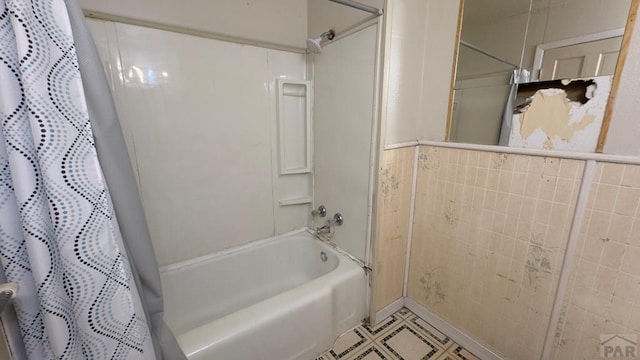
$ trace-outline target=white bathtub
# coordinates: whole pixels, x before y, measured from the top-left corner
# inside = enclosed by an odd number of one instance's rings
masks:
[[[165,302],[165,319],[178,338],[178,342],[190,360],[311,360],[330,348],[337,336],[362,321],[365,316],[366,278],[363,269],[354,262],[304,231],[299,231],[280,237],[259,241],[243,247],[164,267],[161,272]]]

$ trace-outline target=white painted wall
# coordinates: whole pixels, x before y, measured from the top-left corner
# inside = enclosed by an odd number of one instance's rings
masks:
[[[285,52],[134,26],[90,20],[90,25],[109,73],[129,152],[137,174],[142,198],[154,245],[160,264],[165,265],[260,239],[307,225],[309,205],[280,208],[277,204],[278,199],[311,194],[310,175],[298,175],[284,179],[277,174],[274,148],[276,127],[275,110],[276,106],[275,79],[281,77],[304,79],[306,68],[305,55]]]
[[[426,25],[425,57],[424,72],[421,78],[425,88],[421,99],[422,108],[420,120],[418,124],[419,140],[437,140],[444,139],[446,131],[446,122],[437,121],[440,119],[447,119],[449,106],[451,75],[453,68],[456,35],[460,2],[456,0],[430,0],[428,10]],[[443,86],[439,86],[435,84],[450,84]]]
[[[336,228],[333,240],[337,245],[359,259],[365,260],[367,237],[371,152],[374,100],[375,58],[378,27],[374,25],[327,45],[319,55],[314,55],[314,172],[315,206],[326,205],[328,212],[327,218],[317,218],[313,226],[320,226],[337,211],[344,215],[344,224]]]
[[[167,25],[178,26],[211,33],[300,48],[304,48],[307,30],[307,2],[300,0],[218,0],[214,1],[198,0],[175,1],[171,0],[138,0],[134,1],[120,0],[79,0],[78,2],[85,11],[94,11],[127,18],[158,23]]]
[[[442,123],[440,119],[446,119],[448,110],[449,86],[437,87],[432,84],[450,84],[453,55],[456,33],[459,2],[450,0],[391,0],[388,4],[388,22],[387,35],[389,39],[386,71],[387,85],[384,144],[389,145],[422,139],[435,140],[443,140],[446,123]]]
[[[421,76],[424,62],[425,22],[427,11],[427,2],[422,0],[390,0],[388,3],[386,36],[388,40],[386,62],[386,93],[386,99],[382,102],[387,105],[383,110],[385,114],[385,134],[383,134],[384,144],[388,145],[417,140],[417,131],[421,111],[420,100],[423,86]]]

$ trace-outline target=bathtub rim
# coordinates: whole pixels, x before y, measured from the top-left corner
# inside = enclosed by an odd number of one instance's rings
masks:
[[[344,250],[328,239],[317,236],[309,227],[304,227],[281,234],[262,239],[257,240],[241,245],[209,253],[201,256],[162,266],[158,269],[161,276],[168,273],[177,272],[195,265],[205,262],[229,256],[239,252],[258,247],[277,240],[291,236],[305,234],[310,235],[310,240],[316,240],[328,246],[340,255],[354,262],[360,267],[364,269],[367,276],[369,276],[370,269],[363,261],[355,257]]]
[[[224,257],[249,249],[260,246],[275,240],[286,237],[299,234],[304,232],[306,228],[301,228],[289,232],[277,235],[262,239],[251,241],[245,244],[240,245],[213,252],[193,258],[166,265],[160,267],[159,270],[161,276],[166,273],[181,270],[200,263]]]

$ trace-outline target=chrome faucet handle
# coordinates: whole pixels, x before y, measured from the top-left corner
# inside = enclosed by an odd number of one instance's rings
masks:
[[[324,205],[320,205],[317,210],[313,210],[312,212],[312,216],[316,216],[325,217],[327,213],[327,210],[325,206]]]
[[[344,220],[344,218],[342,214],[340,213],[336,213],[333,218],[335,225],[340,226],[343,224]]]

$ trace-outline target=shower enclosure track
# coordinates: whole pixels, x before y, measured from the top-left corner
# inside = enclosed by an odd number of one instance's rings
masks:
[[[364,4],[355,1],[349,0],[328,0],[337,3],[357,9],[379,16],[383,15],[384,11],[380,9]]]

